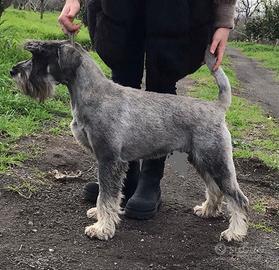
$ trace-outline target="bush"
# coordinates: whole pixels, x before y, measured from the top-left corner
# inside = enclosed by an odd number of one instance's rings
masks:
[[[276,1],[272,4],[264,6],[264,9],[263,14],[259,15],[250,19],[247,23],[245,28],[246,34],[250,39],[251,40],[271,41],[275,41],[279,39],[279,1]]]

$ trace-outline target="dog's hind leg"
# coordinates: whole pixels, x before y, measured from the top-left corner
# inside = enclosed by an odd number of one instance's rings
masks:
[[[204,181],[205,179],[206,187],[206,201],[201,204],[194,207],[194,212],[197,216],[204,217],[216,217],[220,215],[221,214],[221,210],[223,198],[223,194],[220,190],[220,189],[213,179],[208,175],[210,174],[207,174],[203,176]]]
[[[120,208],[120,204],[122,196],[121,192],[122,188],[122,181],[125,175],[125,173],[128,167],[126,163],[115,161],[99,162],[99,183],[100,187],[99,194],[97,201],[97,211],[93,208],[91,212],[91,209],[86,213],[93,212],[95,217],[97,218],[97,222],[90,226],[86,227],[85,232],[86,235],[92,238],[94,237],[103,240],[107,240],[113,237],[115,233],[116,225],[120,220],[119,216]]]
[[[200,216],[213,216],[217,214],[220,208],[222,199],[222,194],[224,195],[227,201],[228,210],[230,215],[230,224],[228,229],[221,233],[221,237],[229,241],[233,240],[240,241],[246,236],[248,227],[248,218],[247,216],[248,200],[241,190],[237,182],[234,164],[233,164],[231,144],[228,135],[227,141],[220,139],[216,145],[207,148],[204,144],[202,149],[196,150],[192,157],[192,162],[207,184],[207,200],[200,206],[196,206],[194,209],[195,213]]]
[[[227,202],[227,207],[230,217],[229,224],[229,228],[221,233],[221,237],[228,241],[236,240],[237,241],[242,241],[247,234],[248,226],[248,209],[249,203],[248,199],[241,190],[237,181],[234,164],[233,165],[232,153],[228,157],[227,164],[230,169],[231,173],[229,178],[225,178],[222,182],[222,190],[226,198]]]

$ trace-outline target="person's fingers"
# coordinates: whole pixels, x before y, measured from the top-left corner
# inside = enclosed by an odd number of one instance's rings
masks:
[[[67,34],[67,32],[66,28],[62,25],[59,26],[61,26],[61,30],[62,30],[64,34]]]
[[[218,46],[219,42],[217,39],[213,39],[213,40],[210,47],[210,52],[213,54],[215,54],[216,50]]]
[[[58,19],[58,21],[62,27],[63,32],[66,33],[71,33],[76,32],[80,29],[80,25],[78,25],[74,23],[73,22],[80,8],[79,4],[75,3],[76,4],[67,5],[67,3],[66,3]]]
[[[75,32],[79,30],[80,26],[76,24],[75,25],[72,21],[73,19],[72,17],[68,17],[68,15],[64,16],[61,16],[59,19],[59,23],[64,27],[62,28],[66,29],[66,33],[71,32]]]

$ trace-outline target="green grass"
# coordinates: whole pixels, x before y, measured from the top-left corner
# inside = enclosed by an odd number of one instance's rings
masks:
[[[258,213],[265,213],[266,209],[266,205],[265,204],[262,200],[260,200],[256,201],[252,206],[252,209]]]
[[[43,185],[45,189],[50,186],[49,183],[45,181],[46,173],[41,172],[41,171],[36,168],[29,168],[29,174],[28,178],[22,178],[18,175],[17,183],[11,184],[4,186],[4,189],[18,194],[20,196],[26,199],[30,199],[34,193],[35,194]]]
[[[20,61],[28,59],[31,55],[22,48],[24,41],[30,39],[40,39],[44,40],[55,39],[66,39],[67,37],[63,34],[57,22],[59,13],[45,12],[43,20],[40,20],[40,14],[34,12],[10,9],[8,8],[1,19],[0,28],[0,127],[0,173],[5,171],[11,166],[21,164],[19,163],[28,158],[28,153],[23,153],[17,150],[16,144],[19,138],[43,131],[56,135],[61,134],[67,130],[71,119],[68,93],[65,87],[61,86],[57,87],[55,97],[50,99],[44,103],[39,103],[25,96],[18,91],[14,83],[9,76],[9,71],[13,65]],[[83,27],[76,38],[77,41],[88,48],[90,47],[90,41],[87,29]],[[100,59],[96,53],[92,51],[92,56],[101,67],[106,75],[110,76],[110,71]]]
[[[40,14],[37,12],[19,10],[11,9],[7,9],[2,18],[3,23],[2,26],[5,29],[9,29],[9,31],[13,33],[14,38],[20,42],[21,42],[25,39],[47,39],[51,40],[62,39],[68,39],[61,30],[57,20],[59,15],[59,12],[45,12],[43,20],[40,20]],[[90,46],[89,35],[87,30],[83,26],[76,39],[80,43],[85,46]]]
[[[98,54],[94,51],[93,53],[93,51],[91,52],[90,53],[92,57],[99,66],[105,75],[106,77],[110,78],[111,76],[111,71],[109,67],[107,66],[106,65],[101,59]]]
[[[31,182],[26,180],[24,180],[19,183],[20,184],[14,184],[6,186],[5,189],[9,191],[17,193],[20,196],[26,199],[30,199],[33,194],[37,192],[37,188],[35,185],[31,184]]]
[[[251,223],[248,225],[252,228],[257,229],[255,230],[260,230],[267,233],[272,233],[273,231],[272,227],[271,227],[267,225],[263,222],[258,222],[260,223]]]
[[[251,104],[247,100],[233,95],[232,100],[232,104],[227,113],[226,117],[232,137],[234,148],[234,157],[243,158],[258,158],[271,168],[279,169],[279,124],[274,119],[266,116],[260,106]],[[190,77],[196,82],[191,90],[192,96],[208,100],[215,100],[218,95],[218,90],[215,82],[213,78],[206,67],[203,67]],[[229,78],[233,88],[239,88],[239,83],[227,57],[224,59],[223,66],[225,71]]]
[[[230,45],[237,48],[241,49],[242,52],[249,57],[256,59],[262,62],[265,67],[271,69],[275,71],[277,75],[277,79],[279,79],[279,46],[268,45],[258,44],[246,42],[230,42]]]
[[[44,19],[41,21],[38,13],[8,9],[4,14],[0,28],[0,123],[0,172],[4,172],[8,167],[18,164],[27,158],[29,154],[17,151],[16,146],[17,140],[25,136],[38,132],[49,125],[52,122],[56,122],[59,128],[61,121],[69,123],[71,117],[69,109],[69,97],[64,87],[58,87],[56,96],[44,103],[39,103],[19,93],[9,75],[9,71],[13,65],[20,61],[29,58],[30,54],[22,49],[22,43],[27,39],[65,39],[64,35],[60,30],[57,21],[58,13],[46,13]],[[84,43],[89,41],[85,30],[82,30],[79,36],[79,40]]]

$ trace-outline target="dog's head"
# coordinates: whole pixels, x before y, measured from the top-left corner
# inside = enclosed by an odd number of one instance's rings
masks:
[[[28,95],[40,101],[44,100],[48,97],[52,96],[55,84],[69,84],[75,77],[77,68],[81,65],[81,52],[78,43],[76,48],[70,45],[68,41],[29,41],[24,46],[24,48],[32,53],[32,58],[29,60],[21,62],[14,66],[10,72],[11,76],[13,77],[24,94]]]

